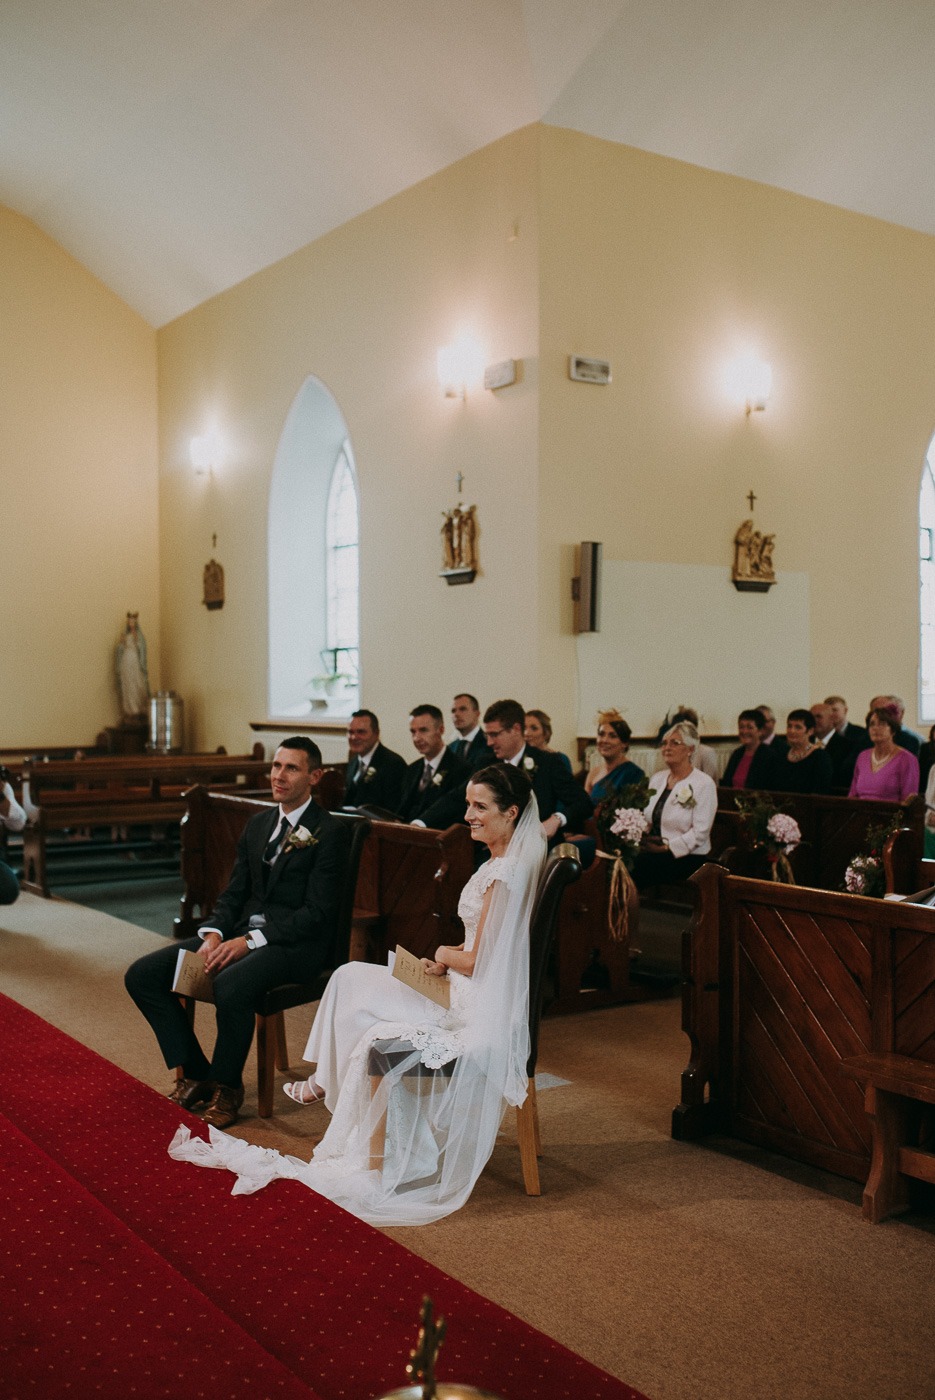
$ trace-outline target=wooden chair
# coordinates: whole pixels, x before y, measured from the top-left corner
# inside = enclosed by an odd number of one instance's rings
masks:
[[[272,1115],[275,1068],[285,1072],[289,1067],[283,1012],[289,1009],[319,1000],[334,969],[348,960],[355,893],[362,848],[371,828],[371,821],[364,816],[334,812],[332,816],[348,829],[346,860],[332,946],[326,966],[311,983],[285,984],[267,991],[256,1008],[256,1031],[258,1078],[258,1114],[265,1119]]]
[[[528,1091],[526,1100],[517,1109],[517,1133],[526,1195],[537,1196],[541,1193],[537,1158],[542,1155],[535,1084],[539,1029],[546,976],[558,918],[559,905],[565,888],[578,879],[581,873],[581,861],[578,847],[566,842],[551,851],[540,877],[530,921],[529,1056],[527,1063]],[[369,1053],[368,1069],[374,1094],[382,1078],[392,1066],[411,1054],[411,1049],[400,1049],[397,1040],[375,1041]],[[384,1117],[371,1141],[371,1166],[378,1169],[383,1156],[386,1125]],[[417,1078],[437,1073],[418,1062],[405,1075]],[[452,1061],[440,1071],[450,1077],[456,1061]]]

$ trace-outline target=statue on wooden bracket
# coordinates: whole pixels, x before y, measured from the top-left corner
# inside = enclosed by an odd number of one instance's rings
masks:
[[[203,573],[203,604],[209,610],[217,610],[222,608],[224,604],[224,571],[222,566],[213,558],[205,565]],[[212,548],[216,548],[217,535],[213,533],[212,540]]]
[[[774,534],[765,535],[755,528],[752,517],[742,523],[734,536],[734,562],[731,580],[738,591],[752,591],[765,592],[777,582],[773,564]],[[747,497],[752,512],[756,498],[752,490]]]
[[[460,500],[453,509],[443,512],[443,525],[441,531],[443,551],[443,567],[440,575],[449,585],[471,583],[477,574],[477,540],[478,528],[476,516],[476,504],[466,508]],[[463,481],[463,474],[459,472],[457,476],[457,487],[460,498]]]

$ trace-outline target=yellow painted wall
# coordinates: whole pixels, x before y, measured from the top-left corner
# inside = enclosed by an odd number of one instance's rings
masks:
[[[3,664],[0,668],[1,743],[11,746],[88,743],[119,715],[113,669],[114,649],[126,610],[139,611],[149,646],[150,675],[155,684],[159,679],[158,478],[155,333],[145,322],[28,220],[0,206],[0,284],[4,309],[0,356],[0,470],[3,480],[0,573],[4,603]]]
[[[363,495],[363,702],[381,712],[387,741],[408,754],[405,712],[418,699],[446,704],[455,689],[472,688],[485,701],[510,692],[553,713],[558,743],[569,748],[578,723],[576,657],[569,592],[575,542],[600,538],[610,559],[710,565],[730,569],[733,535],[755,490],[757,524],[777,535],[776,566],[809,577],[808,696],[763,696],[738,653],[722,659],[737,675],[737,703],[811,701],[834,689],[848,696],[857,719],[871,693],[891,689],[904,694],[914,719],[917,679],[917,494],[924,452],[935,425],[935,239],[776,190],[560,129],[537,126],[520,131],[423,182],[160,331],[161,534],[164,679],[185,695],[195,743],[243,746],[266,705],[266,501],[276,443],[294,396],[310,373],[331,389],[350,427]],[[464,326],[485,340],[488,360],[523,359],[523,382],[496,395],[477,391],[463,404],[442,399],[434,375],[435,351]],[[460,468],[480,515],[482,577],[470,588],[449,589],[437,579],[440,520]],[[767,412],[748,418],[721,386],[724,364],[749,345],[774,366],[774,390]],[[606,700],[625,706],[636,728],[654,726],[670,703],[693,702],[711,727],[732,726],[686,679],[680,695],[630,695],[622,656],[619,689]],[[211,425],[222,434],[226,456],[211,480],[192,475],[188,440]],[[566,366],[571,351],[609,358],[615,377],[607,390],[571,383]],[[208,615],[201,605],[201,569],[213,551],[228,570],[225,610]],[[668,646],[670,618],[658,617],[657,645]],[[774,643],[780,652],[798,644],[779,626]]]
[[[745,493],[755,490],[757,525],[777,534],[776,568],[809,573],[811,612],[809,703],[833,690],[846,695],[858,722],[871,695],[884,690],[904,695],[911,720],[916,709],[918,650],[918,490],[925,451],[935,427],[935,239],[774,189],[575,133],[546,127],[541,149],[540,671],[556,681],[542,701],[562,715],[565,741],[575,724],[575,654],[567,589],[573,542],[598,538],[611,559],[731,566],[733,534],[748,512]],[[773,365],[775,387],[766,412],[748,417],[721,390],[720,366],[747,344]],[[683,701],[707,709],[689,674],[680,694],[648,696],[628,693],[626,656],[620,656],[618,690],[605,700],[624,706],[636,728],[655,727],[668,706]],[[607,389],[572,383],[565,372],[570,351],[612,360],[613,382]],[[737,706],[771,700],[744,671],[744,657],[725,654],[724,665],[737,671]],[[708,711],[708,724],[732,726],[734,715]],[[667,620],[658,618],[657,645],[667,647]],[[763,601],[749,594],[751,611]],[[789,643],[777,630],[776,647]]]
[[[290,405],[308,375],[316,375],[333,393],[349,426],[362,497],[362,702],[380,713],[386,742],[410,754],[406,714],[412,705],[429,699],[446,707],[457,689],[473,689],[487,701],[502,693],[535,694],[537,455],[537,127],[514,134],[392,199],[159,331],[164,675],[185,698],[192,742],[241,746],[250,740],[249,721],[265,716],[267,688],[267,496],[275,451]],[[436,380],[436,350],[463,329],[475,331],[490,362],[513,356],[525,360],[523,382],[496,394],[477,388],[465,401],[444,399]],[[479,506],[481,576],[469,587],[449,587],[439,577],[441,512],[455,503],[455,475],[464,470],[466,502]],[[213,426],[225,443],[224,459],[210,479],[192,474],[189,439]],[[227,599],[223,610],[209,613],[201,606],[201,573],[213,551],[226,570]],[[315,522],[295,521],[296,547]]]

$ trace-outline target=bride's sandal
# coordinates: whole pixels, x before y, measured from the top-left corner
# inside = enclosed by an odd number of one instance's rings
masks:
[[[324,1099],[326,1091],[315,1084],[313,1078],[303,1081],[290,1082],[283,1085],[283,1092],[292,1100],[301,1104],[310,1104]]]

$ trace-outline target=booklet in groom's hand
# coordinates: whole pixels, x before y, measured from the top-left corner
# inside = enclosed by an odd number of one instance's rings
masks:
[[[173,992],[197,1000],[214,1003],[215,999],[212,979],[205,970],[204,961],[198,954],[185,949],[180,949],[172,988]]]
[[[392,971],[392,975],[396,978],[446,1009],[450,1008],[450,984],[448,978],[430,975],[422,968],[421,960],[408,951],[397,945]]]

